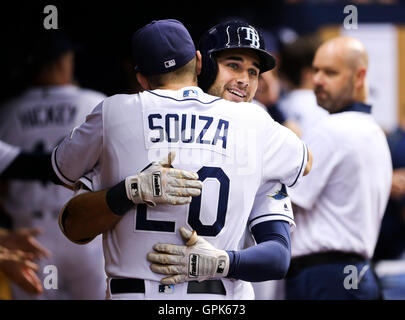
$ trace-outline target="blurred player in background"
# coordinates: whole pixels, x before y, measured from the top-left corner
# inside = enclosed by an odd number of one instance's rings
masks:
[[[73,47],[65,35],[58,31],[48,30],[35,35],[29,55],[26,75],[31,79],[32,86],[20,95],[6,102],[0,110],[0,139],[17,146],[27,152],[48,152],[76,126],[84,120],[86,115],[106,96],[97,92],[81,89],[73,84],[74,56]],[[58,213],[64,203],[72,197],[72,192],[60,186],[56,186],[49,182],[32,182],[14,181],[9,183],[8,191],[4,198],[4,209],[12,217],[14,228],[41,226],[45,233],[38,236],[38,241],[51,252],[51,257],[41,260],[38,274],[42,280],[46,276],[43,272],[45,265],[54,265],[57,269],[58,288],[46,290],[38,297],[27,295],[17,288],[13,288],[13,294],[16,299],[100,299],[104,297],[105,289],[105,277],[103,269],[103,259],[100,238],[87,246],[80,247],[69,242],[60,231],[57,224]],[[37,170],[33,166],[30,170]],[[43,166],[50,165],[44,162]]]

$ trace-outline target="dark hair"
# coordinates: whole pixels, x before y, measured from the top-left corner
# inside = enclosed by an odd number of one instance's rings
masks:
[[[301,71],[305,68],[311,68],[315,53],[317,49],[321,43],[320,39],[315,35],[306,35],[298,38],[294,41],[283,46],[280,52],[280,75],[290,81],[295,86],[300,86],[301,82]]]

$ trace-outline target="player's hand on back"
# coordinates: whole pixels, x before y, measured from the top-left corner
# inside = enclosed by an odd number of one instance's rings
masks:
[[[144,203],[153,207],[159,204],[184,205],[191,202],[193,196],[198,196],[201,194],[202,182],[198,180],[198,174],[194,172],[178,169],[170,168],[175,156],[175,152],[170,152],[165,160],[154,162],[147,168],[137,175],[127,177],[125,181],[126,190],[128,199],[132,200],[135,204]]]
[[[217,249],[206,240],[188,229],[181,227],[180,233],[186,245],[165,244],[159,243],[155,244],[153,248],[156,252],[149,252],[147,256],[148,261],[152,262],[150,267],[153,272],[170,276],[162,279],[160,283],[167,284],[175,284],[188,281],[202,281],[214,278],[221,278],[227,276],[229,269],[229,257],[226,251]]]

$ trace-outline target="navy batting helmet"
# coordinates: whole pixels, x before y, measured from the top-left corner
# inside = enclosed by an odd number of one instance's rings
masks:
[[[226,49],[239,48],[247,48],[255,50],[259,57],[260,63],[260,73],[273,69],[276,63],[274,57],[266,51],[265,44],[262,36],[257,29],[245,22],[238,20],[231,20],[219,24],[210,29],[201,36],[198,47],[202,55],[202,71],[198,78],[199,86],[206,92],[214,82],[216,78],[218,70],[218,66],[215,58],[215,54]]]

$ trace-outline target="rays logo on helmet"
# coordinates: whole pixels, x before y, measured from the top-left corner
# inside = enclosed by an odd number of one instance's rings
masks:
[[[260,73],[273,69],[275,66],[276,62],[274,58],[265,48],[265,44],[262,36],[259,30],[244,21],[233,20],[220,23],[204,33],[200,39],[198,46],[202,56],[202,62],[203,66],[200,74],[198,77],[198,84],[205,92],[211,87],[217,77],[218,67],[215,54],[218,52],[228,49],[239,48],[250,48],[256,51],[260,61]]]
[[[258,48],[260,48],[260,38],[258,33],[254,28],[248,27],[242,27],[241,30],[245,30],[246,32],[246,36],[245,40],[249,40],[251,43],[251,47]]]

